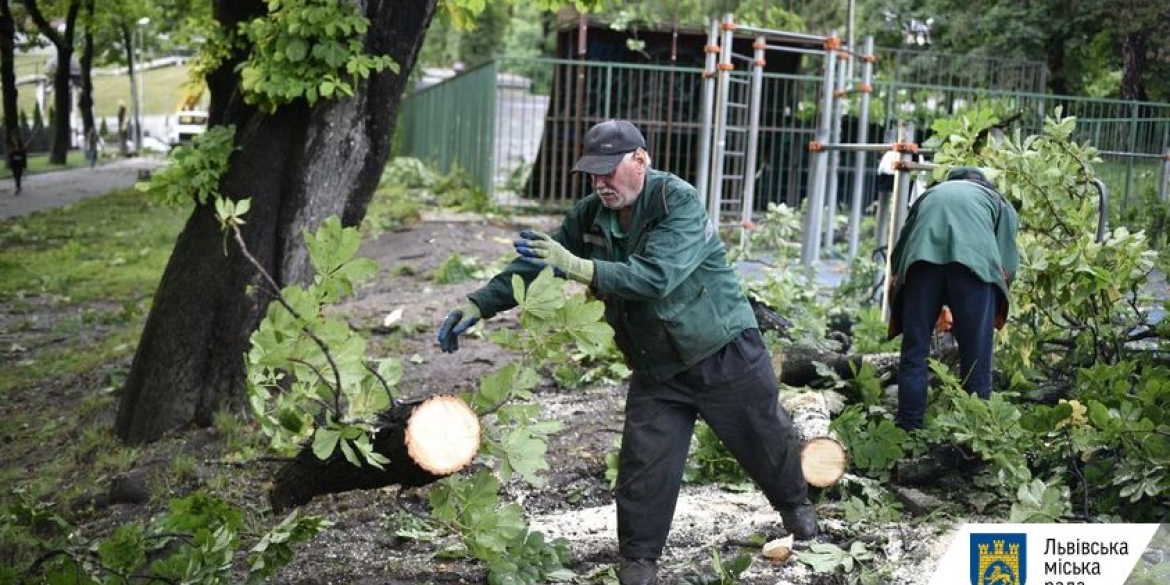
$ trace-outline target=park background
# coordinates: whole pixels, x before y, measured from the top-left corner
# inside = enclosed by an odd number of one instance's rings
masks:
[[[248,414],[231,408],[215,411],[212,424],[181,428],[153,441],[124,443],[111,430],[132,369],[132,357],[147,316],[162,298],[154,293],[177,236],[193,215],[189,202],[173,208],[132,190],[77,206],[4,223],[5,365],[4,470],[17,490],[5,504],[16,547],[3,549],[16,566],[28,567],[30,543],[75,555],[113,534],[128,545],[135,534],[114,529],[155,516],[229,529],[223,543],[200,539],[201,554],[247,543],[230,554],[236,577],[253,567],[245,551],[276,519],[265,509],[266,445]],[[1165,508],[1165,465],[1146,465],[1144,456],[1156,457],[1165,418],[1154,416],[1167,397],[1154,368],[1125,372],[1124,361],[1091,370],[1101,386],[1126,386],[1145,400],[1118,429],[1109,413],[1067,414],[1078,431],[1145,437],[1150,453],[1132,452],[1132,443],[1083,452],[1095,473],[1102,462],[1121,461],[1112,477],[1069,480],[1061,475],[1006,495],[981,476],[956,475],[925,491],[937,498],[915,513],[887,486],[890,439],[880,425],[881,399],[872,404],[871,447],[848,484],[819,500],[829,536],[821,549],[803,552],[799,563],[776,567],[752,555],[758,534],[772,529],[765,507],[735,480],[708,436],[697,455],[690,486],[666,568],[672,579],[712,573],[726,582],[776,583],[923,582],[950,523],[964,519],[1015,516],[1063,521],[1153,519]],[[382,178],[370,209],[362,252],[379,263],[379,279],[358,289],[355,299],[335,311],[371,340],[372,354],[402,359],[402,389],[411,394],[474,388],[480,378],[517,355],[479,338],[454,363],[437,354],[432,342],[435,324],[504,257],[507,240],[519,226],[550,224],[550,218],[502,208],[459,169],[470,162],[435,169],[436,158],[395,159]],[[988,3],[943,18],[960,3],[939,3],[931,10],[887,21],[881,3],[860,3],[860,19],[903,50],[906,37],[919,44],[914,20],[935,22],[930,44],[916,48],[988,57],[1035,55],[1043,41],[1061,39],[1068,55],[1103,64],[1066,87],[1124,108],[1164,107],[1163,47],[1149,39],[1165,39],[1165,10],[1156,4],[1086,4],[1084,11],[1063,11],[1053,4]],[[549,438],[550,472],[543,492],[514,481],[500,492],[507,503],[525,502],[532,527],[573,538],[571,557],[531,542],[529,566],[571,566],[577,582],[611,582],[614,554],[605,461],[620,417],[621,372],[604,369],[611,357],[572,376],[560,369],[548,370],[537,391],[547,415],[567,425]],[[389,489],[321,497],[304,510],[338,522],[295,552],[294,563],[269,578],[277,582],[409,582],[489,579],[507,567],[467,557],[468,541],[454,541],[424,521],[429,492]],[[478,17],[483,27],[471,33],[450,25],[461,13],[439,12],[412,75],[421,78],[428,67],[484,73],[486,55],[555,56],[556,17],[521,2],[510,12],[496,3]],[[672,30],[677,17],[741,8],[730,3],[660,3],[657,22],[643,22],[642,3],[600,15],[628,30]],[[759,4],[799,12],[804,30],[823,31],[844,21],[846,3],[774,3]],[[824,301],[802,280],[781,291],[801,317],[825,320]],[[1026,461],[1023,445],[1034,445],[1006,418],[1001,441],[978,446]],[[1124,47],[1144,35],[1148,67],[1134,78]],[[761,235],[791,241],[792,222],[762,222]],[[218,504],[221,499],[243,508],[247,530]],[[1152,559],[1139,577],[1155,584],[1165,573]],[[62,522],[81,530],[21,530],[30,517],[40,529]],[[122,21],[137,23],[147,15],[120,3]],[[953,39],[986,28],[979,42],[947,46]],[[865,321],[856,339],[874,343],[873,321]],[[270,545],[268,561],[288,560],[282,547]],[[524,328],[513,318],[494,322],[493,329]],[[308,524],[266,540],[286,543]],[[1085,269],[1109,257],[1082,257]],[[1156,182],[1148,181],[1143,196],[1156,197]],[[476,105],[467,95],[452,111]],[[1112,243],[1118,251],[1133,243],[1124,237]],[[180,8],[197,17],[201,2]],[[635,40],[624,49],[649,52]],[[213,494],[217,500],[190,499],[193,494]],[[1152,434],[1141,416],[1158,421]],[[161,103],[163,116],[179,97]],[[1085,470],[1071,460],[1068,473]]]

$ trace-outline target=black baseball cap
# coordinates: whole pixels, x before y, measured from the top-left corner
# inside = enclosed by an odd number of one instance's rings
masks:
[[[946,181],[959,180],[964,180],[976,183],[996,191],[996,186],[983,170],[976,167],[966,166],[959,166],[951,169],[944,180]]]
[[[588,130],[584,139],[584,153],[574,166],[572,171],[598,175],[606,175],[612,172],[627,153],[646,147],[646,142],[641,132],[632,123],[622,120],[609,120],[595,125]]]

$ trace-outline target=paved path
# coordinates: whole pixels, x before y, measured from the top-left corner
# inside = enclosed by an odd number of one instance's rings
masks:
[[[93,169],[78,168],[44,172],[23,177],[21,194],[15,196],[13,179],[0,180],[0,221],[41,211],[64,206],[84,198],[103,195],[114,190],[130,187],[138,181],[140,171],[150,170],[162,164],[162,160],[146,158],[129,158],[105,163]]]

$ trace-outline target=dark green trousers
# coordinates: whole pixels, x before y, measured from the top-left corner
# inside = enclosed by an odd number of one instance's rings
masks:
[[[658,558],[666,542],[675,509],[696,417],[701,416],[778,510],[800,504],[807,498],[807,487],[800,468],[798,440],[788,413],[779,406],[777,380],[758,330],[750,328],[713,355],[666,382],[656,382],[633,375],[625,404],[625,419],[619,463],[616,499],[618,519],[619,553],[628,558]]]

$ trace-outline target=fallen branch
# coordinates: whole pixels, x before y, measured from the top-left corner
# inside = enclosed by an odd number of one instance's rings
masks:
[[[296,457],[275,474],[274,483],[269,492],[269,501],[276,513],[306,504],[318,495],[389,486],[417,487],[429,484],[458,471],[470,463],[478,451],[480,440],[480,425],[476,414],[458,396],[438,395],[418,401],[399,403],[378,415],[373,440],[373,450],[390,460],[382,469],[367,465],[357,466],[349,462],[338,448],[324,461],[314,454],[311,443],[304,446]]]

